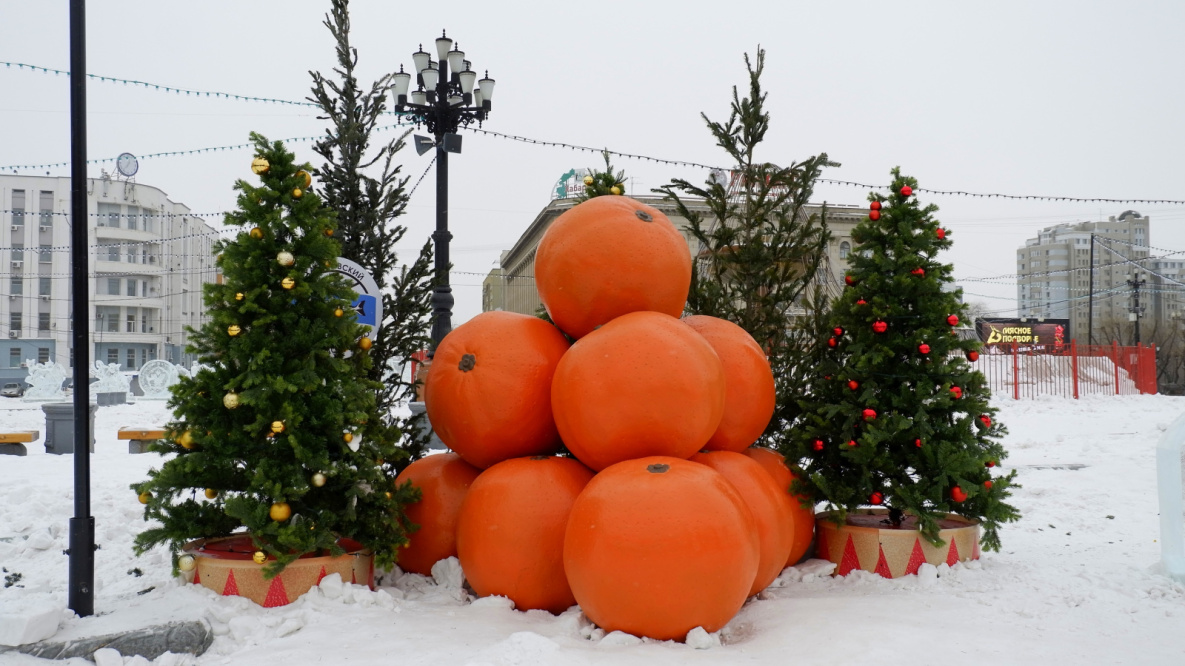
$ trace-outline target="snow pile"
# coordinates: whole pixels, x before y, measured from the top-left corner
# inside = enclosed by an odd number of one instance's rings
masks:
[[[1044,665],[1049,662],[1179,664],[1185,649],[1185,587],[1149,571],[1159,558],[1155,449],[1163,430],[1185,410],[1185,399],[1165,396],[1102,396],[1081,400],[999,401],[999,419],[1011,430],[1006,443],[1022,486],[1013,497],[1025,518],[1002,529],[1004,550],[967,564],[923,568],[919,575],[890,581],[862,571],[841,579],[830,577],[833,564],[816,560],[788,569],[718,634],[692,631],[683,643],[653,641],[595,627],[575,607],[556,617],[542,611],[518,612],[505,598],[474,599],[455,560],[438,563],[430,577],[394,571],[381,576],[375,591],[327,576],[318,588],[287,606],[267,609],[170,578],[167,554],[158,550],[137,558],[131,552],[132,538],[143,527],[141,506],[128,486],[161,461],[157,455],[131,455],[114,434],[120,425],[163,425],[168,416],[163,405],[120,405],[98,410],[96,453],[92,456],[93,506],[97,529],[95,617],[80,619],[66,611],[66,524],[72,513],[72,458],[45,454],[41,443],[32,444],[27,458],[0,457],[0,563],[12,584],[0,588],[0,615],[29,620],[53,609],[57,641],[190,619],[205,620],[217,635],[209,653],[196,659],[166,653],[155,665],[353,663],[460,664],[701,664],[748,663],[949,665],[953,661]],[[36,406],[0,399],[0,428],[44,429],[43,415]],[[104,652],[95,659],[101,664],[148,664]],[[0,663],[43,664],[39,659],[4,653]]]

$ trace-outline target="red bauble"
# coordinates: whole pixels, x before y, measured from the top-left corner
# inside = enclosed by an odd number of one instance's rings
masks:
[[[877,210],[871,210],[869,214],[869,220],[875,221],[879,220],[880,216],[880,212]]]
[[[992,423],[990,417],[986,415],[981,415],[979,418],[986,428],[990,428]]]
[[[979,353],[973,350],[966,353],[966,357],[968,361],[973,362],[977,361],[979,357]]]
[[[849,286],[851,286],[855,284],[855,282],[854,278],[850,275],[845,275],[845,279],[844,277],[845,283]]]
[[[853,448],[857,446],[857,441],[853,439],[848,441],[848,446]]]
[[[913,192],[912,187],[906,185],[901,188],[900,192],[902,196],[907,197],[911,196]]]
[[[948,325],[953,326],[957,326],[959,322],[957,315],[953,315],[948,316],[946,322],[947,320]]]
[[[837,327],[833,329],[833,331],[834,335],[838,337],[838,336],[842,336],[844,332],[844,329],[840,327]]]
[[[946,234],[946,230],[940,227],[936,231],[936,235],[939,240],[945,239]]]
[[[870,203],[870,209],[873,210],[879,210],[882,208],[882,204],[878,201],[874,201]]]
[[[815,439],[812,443],[812,447],[814,451],[822,451],[824,447],[824,442],[820,439]]]
[[[951,489],[951,498],[956,502],[964,502],[967,498],[967,494],[958,486],[956,486]]]
[[[856,303],[856,305],[862,306],[867,304],[867,302],[863,299],[859,299]]]
[[[872,329],[877,333],[884,333],[887,329],[887,323],[883,321],[877,320],[872,325]]]
[[[917,438],[914,443],[916,448],[921,448],[923,444],[921,439]]]
[[[833,337],[828,339],[828,346],[833,348],[837,347],[838,342],[837,342],[836,338]]]
[[[883,503],[884,499],[882,493],[878,491],[872,493],[870,497],[870,501],[872,504],[879,505]]]
[[[925,270],[919,267],[912,270],[910,274],[921,277],[925,275]]]
[[[958,399],[962,397],[962,391],[960,387],[955,386],[950,389],[953,398]]]
[[[922,354],[928,354],[931,350],[928,344],[923,343],[918,346],[918,351]]]
[[[871,420],[876,418],[877,414],[874,409],[867,408],[862,411],[863,418],[866,420]]]
[[[859,383],[854,380],[849,380],[847,384],[849,388],[849,389],[854,391],[858,389],[859,387]]]
[[[990,480],[986,480],[983,484],[985,488],[990,490],[992,488],[993,484],[994,483]]]
[[[990,461],[985,462],[985,466],[989,468],[991,468],[995,466],[995,461],[989,460]]]

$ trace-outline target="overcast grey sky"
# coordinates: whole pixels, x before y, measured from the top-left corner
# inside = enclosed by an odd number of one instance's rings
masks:
[[[411,63],[410,54],[446,29],[477,68],[498,80],[488,130],[666,158],[729,166],[698,117],[725,118],[732,85],[746,85],[742,53],[767,49],[766,87],[773,125],[759,158],[784,165],[824,151],[843,166],[824,173],[830,178],[882,185],[894,164],[934,189],[1088,197],[1185,199],[1184,2],[937,2],[653,1],[428,3],[353,0],[353,39],[366,80]],[[310,70],[329,70],[334,48],[322,22],[327,0],[173,2],[92,0],[88,4],[88,72],[185,88],[298,100],[309,94]],[[600,156],[465,134],[464,153],[450,160],[456,324],[479,312],[481,278],[546,204],[556,179],[570,168],[597,166]],[[306,108],[180,96],[90,80],[89,156],[96,158],[241,144],[253,129],[273,139],[319,135],[325,126]],[[947,256],[960,280],[1015,272],[1015,249],[1043,226],[1116,215],[1130,207],[1152,217],[1152,246],[1185,250],[1185,206],[1010,201],[931,196],[956,245]],[[68,78],[0,67],[0,166],[66,161],[69,157]],[[233,180],[250,176],[248,150],[142,160],[138,181],[161,188],[199,213],[234,207]],[[0,60],[68,70],[68,2],[0,0]],[[434,226],[434,174],[429,174],[409,205],[404,255],[408,257]],[[703,180],[703,171],[617,158],[640,193],[676,177]],[[1014,285],[964,282],[969,297],[999,309],[1014,308]],[[816,200],[863,205],[865,189],[820,185]],[[429,163],[409,147],[401,156],[413,184]],[[308,142],[291,145],[299,157],[319,164]]]

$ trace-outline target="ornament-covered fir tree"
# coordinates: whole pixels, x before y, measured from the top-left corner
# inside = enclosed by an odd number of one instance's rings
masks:
[[[979,342],[955,335],[964,310],[956,292],[943,288],[952,282],[952,267],[936,260],[939,251],[952,245],[948,233],[934,218],[936,205],[920,206],[913,192],[917,182],[894,169],[890,195],[871,194],[869,217],[852,231],[853,247],[843,295],[833,303],[830,334],[820,341],[826,352],[803,402],[804,422],[782,451],[791,460],[799,460],[808,477],[801,488],[838,510],[839,516],[863,506],[886,507],[890,524],[900,528],[913,515],[924,537],[937,545],[940,519],[949,512],[982,522],[984,549],[999,549],[999,524],[1020,518],[1016,509],[1006,503],[1016,473],[993,477],[993,469],[1006,454],[998,439],[1007,431],[995,418],[984,376],[972,366],[978,359]]]
[[[391,565],[406,538],[404,505],[419,498],[410,485],[394,486],[395,462],[407,454],[395,444],[399,432],[384,424],[376,408],[376,383],[368,378],[370,341],[350,306],[355,295],[340,275],[333,272],[340,249],[332,236],[333,218],[311,190],[310,164],[298,165],[280,143],[252,134],[257,153],[251,167],[261,181],[260,186],[237,180],[238,210],[226,215],[225,224],[243,228],[235,237],[218,241],[215,248],[223,282],[204,285],[204,301],[211,321],[191,335],[190,350],[204,367],[175,386],[170,404],[176,418],[166,426],[167,437],[152,448],[169,458],[143,482],[132,485],[145,506],[145,519],[160,523],[136,536],[138,554],[165,542],[176,552],[188,540],[248,531],[257,549],[274,558],[264,571],[271,577],[302,554],[318,551],[341,554],[337,539],[348,536],[374,551],[378,565]]]

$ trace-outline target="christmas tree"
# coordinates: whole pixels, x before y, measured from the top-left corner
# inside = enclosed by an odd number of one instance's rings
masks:
[[[936,261],[937,252],[951,246],[950,234],[934,219],[935,205],[921,206],[913,193],[917,182],[894,169],[890,196],[871,195],[869,217],[851,232],[854,243],[842,296],[833,303],[829,334],[819,342],[826,350],[803,403],[804,421],[782,451],[791,460],[799,460],[808,476],[801,488],[838,510],[840,516],[867,504],[887,508],[889,523],[900,528],[913,516],[924,537],[938,545],[939,520],[949,512],[982,522],[984,549],[999,549],[999,524],[1020,518],[1016,509],[1006,503],[1016,473],[992,477],[993,468],[1006,454],[998,439],[1007,431],[996,421],[984,375],[974,368],[980,343],[955,335],[964,309],[957,292],[943,288],[952,282],[952,266]]]
[[[297,165],[281,144],[252,134],[257,153],[251,167],[263,183],[236,182],[238,211],[226,214],[225,224],[243,229],[234,238],[220,240],[214,247],[224,281],[204,286],[204,301],[211,320],[199,331],[192,331],[189,352],[197,354],[203,368],[174,387],[170,404],[176,418],[166,426],[168,437],[152,447],[168,459],[142,483],[132,485],[146,505],[145,519],[159,523],[136,536],[138,554],[165,542],[176,551],[188,540],[248,531],[257,549],[275,559],[265,570],[270,577],[301,555],[319,550],[341,555],[338,539],[348,536],[374,551],[379,566],[394,563],[408,524],[401,507],[419,497],[409,484],[394,487],[395,465],[406,453],[395,444],[400,432],[382,421],[376,407],[377,382],[369,379],[371,341],[349,307],[355,295],[334,269],[340,251],[331,214],[311,190],[310,164]]]

